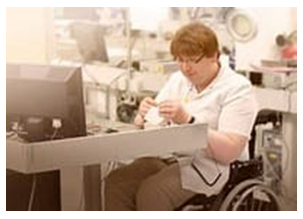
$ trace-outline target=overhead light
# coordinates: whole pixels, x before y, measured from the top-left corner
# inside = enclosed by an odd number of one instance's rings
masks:
[[[254,20],[252,15],[247,11],[243,9],[239,9],[235,8],[229,12],[226,19],[226,25],[227,29],[235,40],[241,42],[247,42],[251,40],[256,36],[257,32],[257,26],[255,20]]]

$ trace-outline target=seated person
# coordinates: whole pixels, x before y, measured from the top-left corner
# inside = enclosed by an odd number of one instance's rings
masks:
[[[209,195],[218,193],[227,181],[229,176],[229,164],[238,159],[248,159],[248,142],[257,112],[256,103],[250,82],[244,77],[236,73],[228,67],[220,63],[217,37],[211,29],[201,23],[195,22],[181,27],[175,34],[170,46],[171,53],[179,64],[180,71],[173,74],[167,83],[155,99],[146,98],[140,103],[139,110],[134,122],[138,126],[143,128],[152,125],[166,126],[171,125],[179,125],[191,123],[207,123],[209,128],[208,135],[208,146],[201,145],[201,149],[190,155],[178,158],[176,162],[167,162],[163,159],[150,157],[137,159],[132,163],[111,172],[105,180],[105,210],[174,210],[198,193]]]

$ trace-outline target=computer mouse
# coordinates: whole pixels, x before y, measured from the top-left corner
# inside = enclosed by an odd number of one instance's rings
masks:
[[[115,133],[120,132],[116,129],[112,128],[107,128],[105,131],[105,133]]]

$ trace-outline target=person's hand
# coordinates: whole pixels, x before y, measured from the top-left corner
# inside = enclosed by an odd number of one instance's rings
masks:
[[[142,128],[144,127],[144,122],[145,122],[144,118],[147,113],[151,107],[156,107],[157,105],[156,101],[150,97],[145,97],[141,102],[139,106],[138,112],[134,120],[134,124],[139,127]]]
[[[138,112],[141,117],[144,118],[146,114],[149,110],[152,107],[156,107],[157,105],[156,101],[150,97],[147,97],[143,99],[140,104]]]
[[[177,124],[181,124],[188,123],[191,117],[185,110],[182,105],[179,101],[178,101],[167,100],[160,103],[159,103],[158,107],[159,111],[159,115],[169,121],[171,121]]]

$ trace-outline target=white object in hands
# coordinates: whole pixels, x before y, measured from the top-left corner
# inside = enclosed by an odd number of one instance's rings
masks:
[[[159,111],[157,107],[153,107],[146,113],[148,114],[146,114],[144,119],[149,123],[153,125],[155,125],[159,126],[163,125],[164,120],[165,119],[159,116]]]

